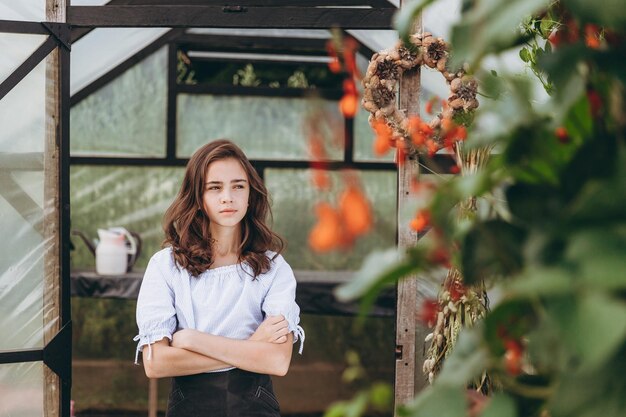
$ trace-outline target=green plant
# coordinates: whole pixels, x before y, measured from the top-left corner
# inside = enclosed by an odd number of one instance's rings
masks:
[[[261,80],[257,76],[255,72],[254,68],[252,64],[247,64],[244,68],[237,71],[235,75],[233,75],[233,85],[239,85],[249,87],[255,87],[261,85]]]
[[[379,289],[407,276],[437,268],[449,262],[460,271],[465,285],[472,286],[484,279],[503,296],[481,323],[461,331],[455,347],[434,383],[401,409],[402,414],[415,417],[438,415],[449,417],[472,415],[509,417],[518,416],[622,416],[626,407],[626,282],[626,118],[624,84],[626,80],[626,9],[616,0],[598,3],[582,0],[494,0],[489,2],[464,0],[460,21],[452,28],[452,67],[462,64],[478,79],[483,99],[464,145],[471,149],[491,145],[498,151],[477,174],[456,177],[438,187],[429,205],[435,237],[401,253],[395,250],[369,255],[356,279],[337,291],[342,299],[361,297],[365,307],[374,299]],[[551,95],[541,103],[534,99],[532,82],[518,75],[498,74],[487,66],[484,57],[523,47],[520,57],[527,62]],[[496,192],[502,192],[506,210],[498,219],[480,213],[458,222],[456,206],[471,197],[490,201]],[[467,385],[486,371],[494,378],[495,394],[478,401],[482,406],[469,409]],[[408,38],[412,20],[431,0],[406,6],[397,17],[397,27],[403,40]]]

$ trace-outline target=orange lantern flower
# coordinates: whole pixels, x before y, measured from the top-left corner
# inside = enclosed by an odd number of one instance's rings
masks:
[[[351,119],[355,116],[358,110],[359,99],[357,95],[350,93],[346,93],[342,98],[339,103],[339,108],[344,117]]]
[[[309,237],[309,244],[312,249],[319,252],[329,251],[338,247],[342,239],[342,227],[340,214],[328,203],[320,203],[316,208],[318,218],[318,222],[311,231]]]
[[[359,188],[350,185],[343,193],[340,198],[339,207],[344,226],[349,235],[354,236],[358,236],[366,233],[370,230],[372,223],[372,216],[369,203]]]
[[[413,219],[411,220],[410,225],[411,229],[417,232],[423,231],[430,223],[430,212],[425,209],[419,211]]]

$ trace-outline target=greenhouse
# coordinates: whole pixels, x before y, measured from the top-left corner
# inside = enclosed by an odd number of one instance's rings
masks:
[[[163,216],[178,196],[190,158],[206,143],[227,138],[243,150],[268,191],[272,215],[267,225],[287,242],[282,253],[294,273],[302,334],[294,346],[288,374],[271,378],[282,416],[301,416],[620,416],[625,414],[626,308],[624,268],[626,189],[625,87],[626,17],[617,0],[609,0],[604,11],[592,10],[584,0],[467,2],[451,0],[405,2],[384,0],[266,0],[237,2],[150,0],[2,0],[0,4],[0,44],[5,55],[0,63],[0,228],[4,237],[0,259],[0,322],[6,336],[0,344],[0,416],[173,416],[173,378],[148,378],[143,366],[135,364],[138,295],[152,256],[164,246]],[[124,270],[108,273],[99,259],[104,240],[124,235]]]

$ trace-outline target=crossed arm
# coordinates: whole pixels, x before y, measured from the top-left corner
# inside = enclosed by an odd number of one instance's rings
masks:
[[[190,329],[184,329],[175,333],[171,345],[166,337],[152,345],[152,354],[150,359],[143,361],[146,374],[149,378],[157,378],[187,375],[223,369],[232,366],[253,372],[282,376],[286,374],[291,360],[293,336],[289,331],[287,321],[281,316],[271,316],[266,319],[248,340],[240,340],[217,336]]]

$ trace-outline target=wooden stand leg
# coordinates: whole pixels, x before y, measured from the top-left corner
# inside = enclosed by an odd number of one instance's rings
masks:
[[[158,379],[154,378],[149,378],[149,392],[148,405],[149,417],[157,417],[158,403]]]

